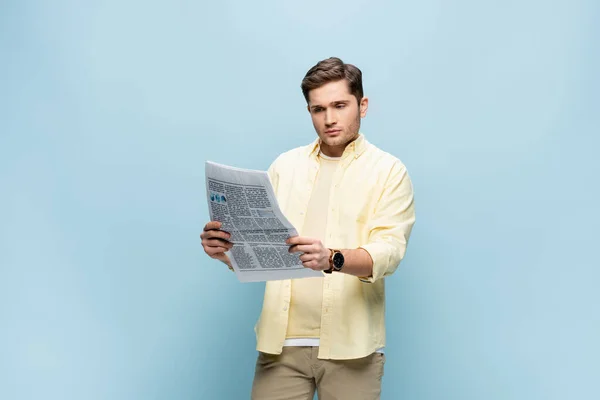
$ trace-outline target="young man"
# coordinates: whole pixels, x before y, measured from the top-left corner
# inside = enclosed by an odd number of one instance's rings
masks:
[[[308,71],[301,85],[318,138],[310,145],[294,149],[279,156],[269,168],[269,175],[282,210],[301,235],[288,239],[291,252],[298,252],[305,267],[324,272],[323,277],[267,282],[262,312],[256,327],[258,356],[251,398],[261,400],[312,399],[316,389],[320,400],[345,399],[379,399],[384,365],[385,328],[384,317],[385,299],[384,278],[394,272],[405,254],[410,233],[415,220],[412,185],[405,167],[398,159],[369,143],[359,131],[361,119],[367,115],[368,98],[363,96],[362,75],[359,69],[336,58],[330,58],[320,62]],[[221,231],[219,222],[209,222],[201,235],[203,248],[208,255],[232,267],[226,252],[231,248],[227,233]]]

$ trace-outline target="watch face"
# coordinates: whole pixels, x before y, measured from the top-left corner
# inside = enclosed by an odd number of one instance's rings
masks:
[[[336,252],[333,257],[333,265],[334,269],[339,270],[343,267],[344,261],[344,257],[342,253],[340,252]]]

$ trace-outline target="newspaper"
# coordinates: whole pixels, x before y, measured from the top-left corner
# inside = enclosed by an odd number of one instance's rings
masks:
[[[221,230],[231,233],[230,241],[234,246],[227,252],[237,277],[242,282],[251,282],[323,276],[321,272],[304,267],[299,257],[300,253],[289,254],[289,247],[285,242],[287,238],[298,235],[296,230],[283,214],[280,209],[267,173],[263,171],[241,169],[207,161],[205,167],[208,204],[211,221],[218,221],[222,223]]]

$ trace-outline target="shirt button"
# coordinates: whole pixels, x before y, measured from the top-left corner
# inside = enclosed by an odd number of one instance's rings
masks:
[[[283,311],[287,311],[288,309],[288,307],[286,306],[284,306]]]

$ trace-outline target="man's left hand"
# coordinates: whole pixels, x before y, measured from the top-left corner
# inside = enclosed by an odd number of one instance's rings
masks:
[[[287,239],[286,243],[290,245],[289,252],[292,253],[303,253],[300,257],[304,267],[312,269],[317,271],[321,271],[330,269],[329,261],[331,250],[323,246],[322,242],[318,239],[306,237],[296,236],[291,238]]]

